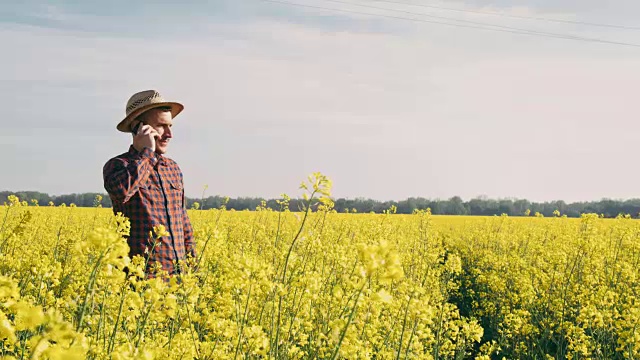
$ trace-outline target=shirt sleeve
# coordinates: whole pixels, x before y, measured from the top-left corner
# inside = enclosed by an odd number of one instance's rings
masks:
[[[158,160],[153,151],[149,148],[145,148],[140,153],[125,165],[124,161],[117,159],[113,159],[106,163],[103,169],[103,173],[104,187],[111,197],[116,200],[123,203],[127,202],[138,190],[140,185],[148,179],[153,167],[157,164]]]
[[[183,203],[182,209],[183,217],[184,240],[186,249],[188,254],[190,254],[194,258],[196,257],[196,253],[195,244],[193,237],[193,229],[189,217],[187,213],[185,200],[184,189],[183,187],[182,199]]]

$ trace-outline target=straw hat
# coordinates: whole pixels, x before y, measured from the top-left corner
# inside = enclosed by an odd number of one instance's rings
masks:
[[[145,90],[137,93],[130,97],[126,106],[126,117],[117,125],[117,129],[122,132],[131,132],[131,123],[140,115],[144,112],[150,109],[160,107],[170,107],[171,109],[172,117],[175,118],[184,108],[183,104],[176,102],[168,101],[163,98],[157,90]]]

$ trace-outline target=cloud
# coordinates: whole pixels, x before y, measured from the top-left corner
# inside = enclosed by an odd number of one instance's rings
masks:
[[[72,18],[70,17],[69,14],[65,13],[61,10],[59,6],[54,5],[50,4],[43,4],[40,8],[40,10],[33,14],[33,17],[59,22],[68,21]]]
[[[0,61],[5,71],[0,76],[0,91],[9,107],[3,119],[2,151],[16,172],[0,174],[0,183],[12,189],[34,189],[58,193],[101,190],[101,165],[110,157],[125,150],[131,137],[115,132],[115,124],[124,114],[124,104],[131,92],[154,87],[186,104],[186,110],[176,121],[176,134],[171,153],[184,170],[188,195],[197,195],[205,182],[214,193],[236,196],[277,196],[284,191],[295,197],[299,181],[312,171],[321,170],[334,179],[336,196],[400,199],[411,196],[446,197],[457,195],[467,198],[477,195],[527,197],[533,199],[591,199],[603,196],[626,197],[634,193],[636,171],[626,165],[632,160],[632,134],[640,130],[633,120],[639,114],[629,106],[640,75],[637,51],[618,47],[414,23],[404,32],[350,31],[299,22],[313,14],[286,18],[257,16],[250,21],[195,24],[202,31],[185,36],[127,36],[105,32],[74,31],[22,25],[2,26],[0,40],[10,50]],[[74,177],[54,176],[62,171],[75,173]],[[620,174],[614,186],[609,172]]]

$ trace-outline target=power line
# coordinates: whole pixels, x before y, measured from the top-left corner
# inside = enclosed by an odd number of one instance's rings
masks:
[[[379,10],[383,10],[407,14],[428,17],[438,19],[483,26],[488,26],[497,28],[517,31],[547,36],[560,36],[573,39],[587,39],[582,37],[577,36],[553,33],[541,31],[505,26],[467,20],[464,20],[428,14],[412,12],[387,8],[361,4],[338,0],[324,0],[324,1],[355,6]]]
[[[496,12],[485,11],[465,9],[459,9],[440,6],[404,2],[387,0],[369,0],[375,2],[380,2],[397,4],[428,8],[438,9],[442,10],[481,14],[499,16],[520,19],[543,21],[570,24],[612,28],[630,30],[640,30],[640,27],[610,24],[595,23],[589,22],[567,20],[539,17],[515,15]]]
[[[375,16],[393,19],[433,24],[445,25],[450,26],[464,28],[480,29],[501,32],[555,38],[580,41],[625,46],[640,47],[640,44],[612,41],[593,38],[579,37],[561,34],[539,32],[530,30],[505,27],[494,25],[476,26],[472,25],[454,24],[445,22],[411,18],[389,15],[385,15],[341,9],[323,7],[277,0],[261,0],[267,2],[276,3],[294,6],[354,14],[363,15]],[[419,16],[426,16],[425,14],[413,13]],[[499,28],[490,28],[485,26],[501,27]],[[384,9],[386,10],[395,11],[390,9]],[[353,3],[348,4],[355,5]]]

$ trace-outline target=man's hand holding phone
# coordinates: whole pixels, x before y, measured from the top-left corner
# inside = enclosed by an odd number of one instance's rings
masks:
[[[155,152],[156,148],[156,143],[155,139],[159,137],[159,133],[149,125],[142,125],[137,127],[133,141],[133,145],[136,150],[141,151],[146,147],[148,147]]]

